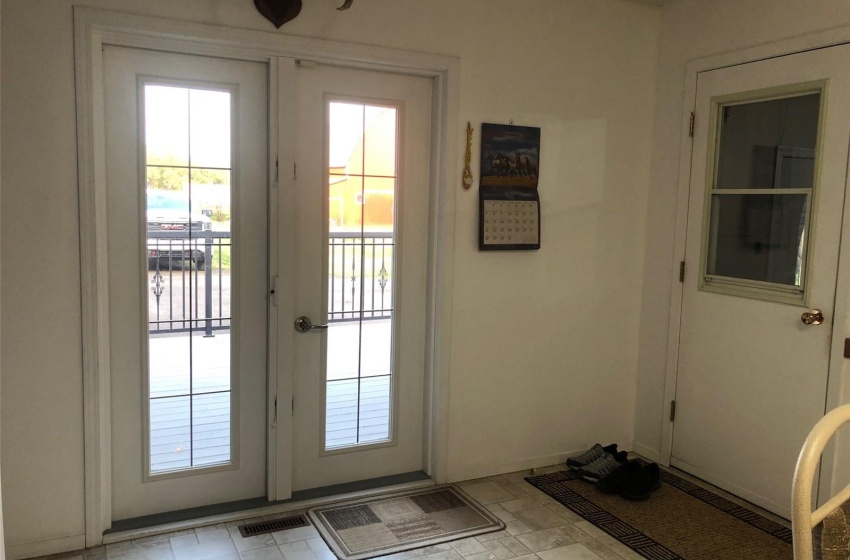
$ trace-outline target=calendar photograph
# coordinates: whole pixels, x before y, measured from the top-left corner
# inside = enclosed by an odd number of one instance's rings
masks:
[[[483,123],[481,135],[481,151],[480,186],[487,187],[493,186],[508,187],[537,188],[540,162],[540,142],[541,128]]]

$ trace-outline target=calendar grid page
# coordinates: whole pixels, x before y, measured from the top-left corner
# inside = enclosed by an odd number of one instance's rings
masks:
[[[534,200],[527,201],[519,200],[483,200],[484,221],[483,228],[483,245],[539,245],[539,231],[538,202]]]

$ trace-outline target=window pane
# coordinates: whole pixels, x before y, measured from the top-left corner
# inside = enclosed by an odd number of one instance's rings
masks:
[[[820,102],[820,92],[800,96],[721,106],[720,136],[715,189],[775,188],[813,188],[814,159],[818,130]]]
[[[192,167],[230,168],[231,152],[231,93],[222,91],[200,90],[191,90],[190,100],[191,163]]]
[[[366,133],[364,139],[364,161],[365,175],[374,176],[385,176],[394,177],[396,173],[396,126],[397,110],[393,108],[367,106],[365,110],[366,124]]]
[[[193,411],[192,423],[193,443],[193,467],[230,462],[231,433],[230,418],[231,396],[230,391],[216,393],[196,395],[192,397]]]
[[[358,433],[360,442],[365,443],[380,441],[390,439],[389,431],[390,395],[391,375],[386,375],[379,377],[366,378],[361,381],[360,400],[359,429]]]
[[[329,108],[329,172],[333,175],[363,175],[363,136],[365,112],[365,107],[360,104],[337,102],[331,102]]]
[[[186,166],[189,162],[189,90],[185,88],[157,85],[146,85],[144,89],[146,162],[149,165],[171,165]]]
[[[710,226],[711,236],[707,273],[712,275],[768,282],[798,287],[802,285],[802,277],[805,239],[804,231],[808,206],[808,195],[799,194],[728,195],[713,195]]]
[[[150,404],[150,450],[151,472],[161,472],[182,469],[191,467],[191,426],[189,397],[172,397],[174,398],[151,399]]]

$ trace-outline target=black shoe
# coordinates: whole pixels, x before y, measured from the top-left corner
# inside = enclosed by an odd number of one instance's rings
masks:
[[[640,463],[634,460],[620,466],[607,476],[601,479],[595,486],[602,492],[608,494],[619,494],[624,486],[640,468]]]
[[[634,501],[640,501],[647,500],[653,492],[659,489],[661,485],[659,467],[656,463],[652,463],[646,466],[640,466],[629,480],[622,487],[620,494],[623,498]]]
[[[617,453],[617,444],[611,444],[603,447],[598,443],[584,452],[576,456],[568,458],[566,463],[568,467],[574,470],[577,470],[588,465],[602,457],[606,454],[612,454]]]
[[[621,465],[627,462],[628,454],[626,451],[621,451],[614,454],[605,454],[594,462],[578,470],[578,474],[585,480],[590,482],[595,483],[609,475]]]

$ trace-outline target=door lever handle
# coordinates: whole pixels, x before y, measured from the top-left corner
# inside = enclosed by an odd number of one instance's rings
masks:
[[[303,334],[315,329],[321,330],[328,329],[328,325],[314,325],[309,317],[305,316],[300,316],[295,320],[294,327],[297,332]]]
[[[821,325],[824,321],[824,315],[819,309],[813,309],[808,312],[804,312],[801,316],[801,320],[803,324],[808,325]]]

